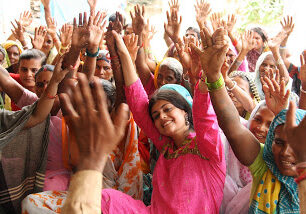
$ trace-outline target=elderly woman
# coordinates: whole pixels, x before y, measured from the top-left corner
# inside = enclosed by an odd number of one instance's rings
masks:
[[[3,42],[3,46],[7,53],[7,60],[6,58],[8,68],[6,69],[10,72],[8,73],[17,73],[18,71],[18,67],[17,65],[19,60],[20,54],[21,54],[23,50],[19,43],[18,43],[14,41],[9,40],[4,43]]]

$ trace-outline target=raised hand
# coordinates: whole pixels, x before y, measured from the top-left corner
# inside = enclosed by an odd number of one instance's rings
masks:
[[[235,15],[233,14],[229,15],[228,14],[228,18],[226,30],[229,32],[232,32],[233,29],[235,24],[236,24],[237,19]]]
[[[256,46],[256,41],[252,38],[254,38],[254,32],[250,30],[246,31],[245,31],[243,35],[241,37],[242,46],[242,50],[248,52],[255,48]]]
[[[24,12],[20,14],[19,21],[21,25],[21,26],[25,27],[29,27],[27,26],[31,25],[32,21],[33,21],[33,17],[30,11],[24,11]]]
[[[222,19],[222,14],[219,12],[216,12],[212,13],[212,14],[210,18],[211,24],[214,32],[215,31],[217,30]]]
[[[71,45],[72,47],[76,47],[77,49],[81,49],[88,45],[88,39],[90,35],[90,34],[87,27],[88,27],[87,14],[88,13],[84,12],[84,16],[82,13],[79,13],[79,23],[77,24],[76,18],[74,18],[73,25],[73,31],[71,39]]]
[[[169,10],[174,9],[178,11],[179,11],[180,4],[179,6],[178,0],[170,0],[168,3],[168,4],[170,8],[171,9]]]
[[[95,13],[96,3],[97,5],[97,0],[87,0],[88,4],[90,8],[91,13],[91,15],[93,11],[93,15]]]
[[[33,37],[29,37],[31,38],[31,43],[32,41],[33,48],[40,50],[42,48],[46,34],[47,34],[47,31],[45,27],[43,26],[38,27],[40,28],[35,28],[35,30],[34,39]]]
[[[297,162],[299,163],[304,162],[306,161],[306,145],[305,141],[306,137],[306,131],[305,133],[306,127],[306,117],[304,116],[303,120],[302,120],[297,127],[296,122],[296,116],[295,114],[296,110],[296,106],[295,104],[292,100],[289,105],[289,108],[287,112],[286,119],[285,127],[285,131],[287,138],[287,140],[294,152],[297,158]]]
[[[294,25],[292,16],[286,16],[288,17],[284,17],[283,19],[284,20],[280,22],[282,26],[284,32],[289,36],[292,32],[294,28],[295,25]]]
[[[89,86],[89,83],[85,75],[79,72],[78,77],[78,84],[75,86],[71,86],[73,96],[71,98],[66,94],[61,94],[60,99],[64,116],[71,131],[75,134],[80,156],[80,162],[78,166],[78,170],[90,169],[102,172],[104,167],[107,156],[115,149],[119,142],[123,139],[125,131],[128,112],[128,108],[126,104],[121,104],[118,108],[113,120],[112,120],[107,108],[107,99],[103,89],[99,82],[98,78],[94,78],[92,90]]]
[[[89,22],[87,27],[89,32],[88,45],[98,47],[104,32],[103,30],[106,24],[105,20],[103,23],[103,21],[106,15],[104,12],[99,11],[96,15],[95,17],[91,17],[89,18]]]
[[[137,55],[137,54],[139,47],[137,44],[138,42],[138,35],[136,35],[133,33],[128,35],[127,35],[123,37],[124,42],[133,62],[134,63],[135,63]]]
[[[71,41],[72,34],[73,30],[73,26],[68,24],[64,24],[61,29],[60,32],[60,40],[63,47],[68,47],[70,45]]]
[[[145,8],[144,6],[140,7],[141,6],[138,5],[134,6],[134,15],[131,10],[130,13],[132,21],[133,32],[137,35],[143,34],[141,33],[143,32],[145,25]]]
[[[286,33],[283,31],[282,31],[278,33],[275,37],[269,38],[268,43],[268,45],[271,50],[271,51],[278,50],[282,41],[287,37],[287,33]]]
[[[225,60],[225,57],[229,47],[229,39],[227,35],[227,31],[223,28],[219,28],[215,31],[213,35],[210,35],[210,34],[207,28],[205,28],[201,30],[201,40],[204,41],[205,46],[201,49],[193,44],[191,44],[191,48],[197,53],[200,59],[202,67],[203,70],[205,75],[207,75],[209,82],[214,82],[219,79],[221,70],[221,68]]]
[[[155,34],[156,34],[157,31],[156,31],[155,27],[150,25],[150,23],[149,19],[147,19],[147,23],[146,23],[144,28],[142,37],[145,49],[146,48],[149,46],[150,42]]]
[[[114,30],[118,33],[121,34],[121,33],[123,29],[123,17],[121,13],[117,12],[116,13],[116,19],[114,23],[112,25],[112,30]]]
[[[48,23],[49,23],[48,26],[47,30],[50,35],[51,35],[53,36],[51,37],[56,36],[57,24],[54,18],[49,18]]]
[[[25,46],[24,43],[25,45],[24,31],[25,31],[23,26],[21,25],[20,21],[15,20],[16,26],[12,21],[11,23],[14,29],[11,30],[12,33],[16,39],[20,41],[23,46]]]
[[[302,53],[300,56],[301,67],[300,68],[300,77],[302,89],[304,89],[305,91],[306,87],[306,68],[305,59]]]
[[[211,12],[210,4],[207,1],[203,0],[197,0],[196,4],[195,5],[196,16],[196,20],[201,30],[204,26],[204,22],[205,23],[208,17]]]
[[[261,80],[264,84],[263,85],[263,90],[265,94],[265,97],[266,103],[269,109],[276,115],[282,110],[287,108],[288,104],[288,100],[290,95],[290,91],[285,89],[286,85],[284,80],[281,80],[280,84],[278,84],[274,77],[270,78],[266,76],[261,78]]]
[[[167,23],[164,23],[164,28],[166,33],[171,39],[174,43],[177,43],[179,38],[179,35],[182,21],[182,17],[181,15],[178,19],[178,12],[176,9],[172,9],[171,11],[170,9],[170,15],[168,11],[167,12]]]
[[[185,44],[180,38],[178,41],[178,43],[175,43],[176,49],[178,53],[180,58],[180,62],[182,63],[183,67],[190,71],[191,67],[191,61],[190,50],[188,42],[186,37],[184,37]]]

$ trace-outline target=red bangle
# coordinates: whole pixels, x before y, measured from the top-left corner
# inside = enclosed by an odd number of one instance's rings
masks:
[[[55,99],[57,97],[57,93],[55,96],[51,96],[48,92],[47,95],[47,97],[50,99]]]
[[[238,43],[238,42],[235,38],[232,42],[233,46],[236,47]]]
[[[301,169],[303,170],[298,170],[298,172],[299,176],[295,179],[295,182],[298,184],[302,181],[306,179],[306,169]]]
[[[118,55],[115,55],[110,57],[111,60],[119,58],[118,57]]]
[[[140,48],[143,48],[144,47],[144,43],[143,42]]]

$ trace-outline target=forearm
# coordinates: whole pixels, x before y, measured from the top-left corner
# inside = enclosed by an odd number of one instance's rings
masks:
[[[55,98],[54,98],[57,94],[58,84],[60,84],[52,79],[51,80],[47,87],[38,101],[36,107],[28,121],[26,125],[26,128],[32,127],[40,123],[46,119],[50,112],[53,106]]]
[[[121,103],[125,103],[126,101],[124,90],[124,80],[123,73],[120,60],[119,61],[119,57],[115,49],[111,47],[109,47],[109,52],[112,60],[111,61],[112,69],[116,87],[116,98],[115,107],[117,108]]]
[[[240,44],[238,41],[232,33],[233,32],[228,32],[228,36],[230,37],[232,43],[234,43],[235,40],[236,42],[236,46],[235,47],[238,53],[239,52],[242,50],[241,42]]]
[[[55,34],[50,35],[52,36],[53,41],[54,45],[59,53],[60,50],[61,44],[61,43],[57,35]]]
[[[260,151],[260,147],[258,142],[255,137],[251,133],[251,132],[244,127],[240,122],[239,114],[227,93],[226,89],[223,87],[222,89],[216,90],[210,92],[210,96],[215,112],[217,116],[219,125],[223,131],[229,142],[236,156],[241,163],[248,166],[248,165],[252,164],[255,159]],[[208,82],[214,82],[220,77],[211,77],[213,78],[208,78]]]
[[[129,86],[136,82],[138,79],[138,77],[134,66],[131,58],[127,50],[126,51],[120,52],[118,52],[121,64],[121,67],[123,71],[123,75],[125,83],[125,86]]]
[[[92,80],[93,77],[95,72],[96,65],[96,61],[97,57],[91,57],[87,55],[85,61],[84,65],[83,66],[82,72],[86,74],[87,78],[90,80]],[[98,46],[88,46],[87,51],[93,54],[97,52],[98,50]]]
[[[144,49],[142,46],[142,34],[138,35],[138,46],[140,47],[138,51],[135,63],[137,71],[138,71],[139,77],[143,85],[147,85],[146,84],[148,81],[149,80],[151,71],[146,62],[146,59]],[[123,63],[122,66],[123,68]]]
[[[274,58],[277,63],[277,67],[279,71],[280,77],[280,78],[284,78],[286,84],[286,86],[289,81],[289,74],[283,61],[281,56],[279,52],[279,48],[276,48],[271,50]]]
[[[45,18],[46,23],[48,27],[49,27],[51,23],[50,22],[51,14],[51,10],[49,6],[48,4],[48,6],[44,6]]]
[[[252,98],[243,90],[238,86],[237,83],[235,83],[229,78],[226,82],[226,86],[230,89],[229,90],[231,89],[231,91],[237,99],[242,105],[245,110],[250,113],[252,112],[256,105]]]
[[[0,67],[0,86],[3,92],[5,92],[11,99],[14,103],[17,103],[21,97],[23,93],[23,87],[9,75],[8,71],[1,66]]]
[[[304,180],[302,181],[298,184],[299,193],[300,205],[300,213],[302,214],[306,214],[306,180]]]
[[[229,74],[234,71],[238,70],[238,69],[242,63],[245,58],[246,54],[247,56],[248,51],[243,49],[239,52],[239,54],[238,55],[232,64],[228,72],[228,74]]]
[[[299,104],[299,108],[302,109],[306,110],[306,93],[305,93],[301,91],[300,94]],[[302,83],[302,84],[301,86],[303,91],[306,91],[306,83]]]
[[[166,31],[164,34],[164,40],[168,48],[172,43],[173,43],[169,36],[166,34]]]

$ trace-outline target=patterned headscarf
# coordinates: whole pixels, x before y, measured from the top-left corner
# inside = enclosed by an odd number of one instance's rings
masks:
[[[269,170],[267,171],[271,171],[273,175],[272,176],[276,178],[281,185],[277,199],[275,200],[276,208],[275,213],[299,213],[300,211],[299,205],[298,190],[297,185],[292,176],[288,176],[282,175],[276,165],[272,151],[272,145],[275,136],[274,132],[277,126],[281,125],[285,123],[287,110],[282,110],[274,119],[270,126],[269,130],[265,144],[263,154],[263,158]],[[296,122],[298,125],[306,114],[306,110],[297,109],[296,114]],[[254,207],[252,207],[253,203],[250,208],[254,210]],[[255,210],[256,212],[256,205]]]
[[[2,45],[4,48],[6,50],[13,46],[16,46],[17,47],[19,51],[19,56],[23,51],[23,49],[19,43],[11,40],[7,40],[7,41],[2,44]],[[12,65],[11,64],[8,57],[7,56],[7,60],[6,58],[8,66]]]

